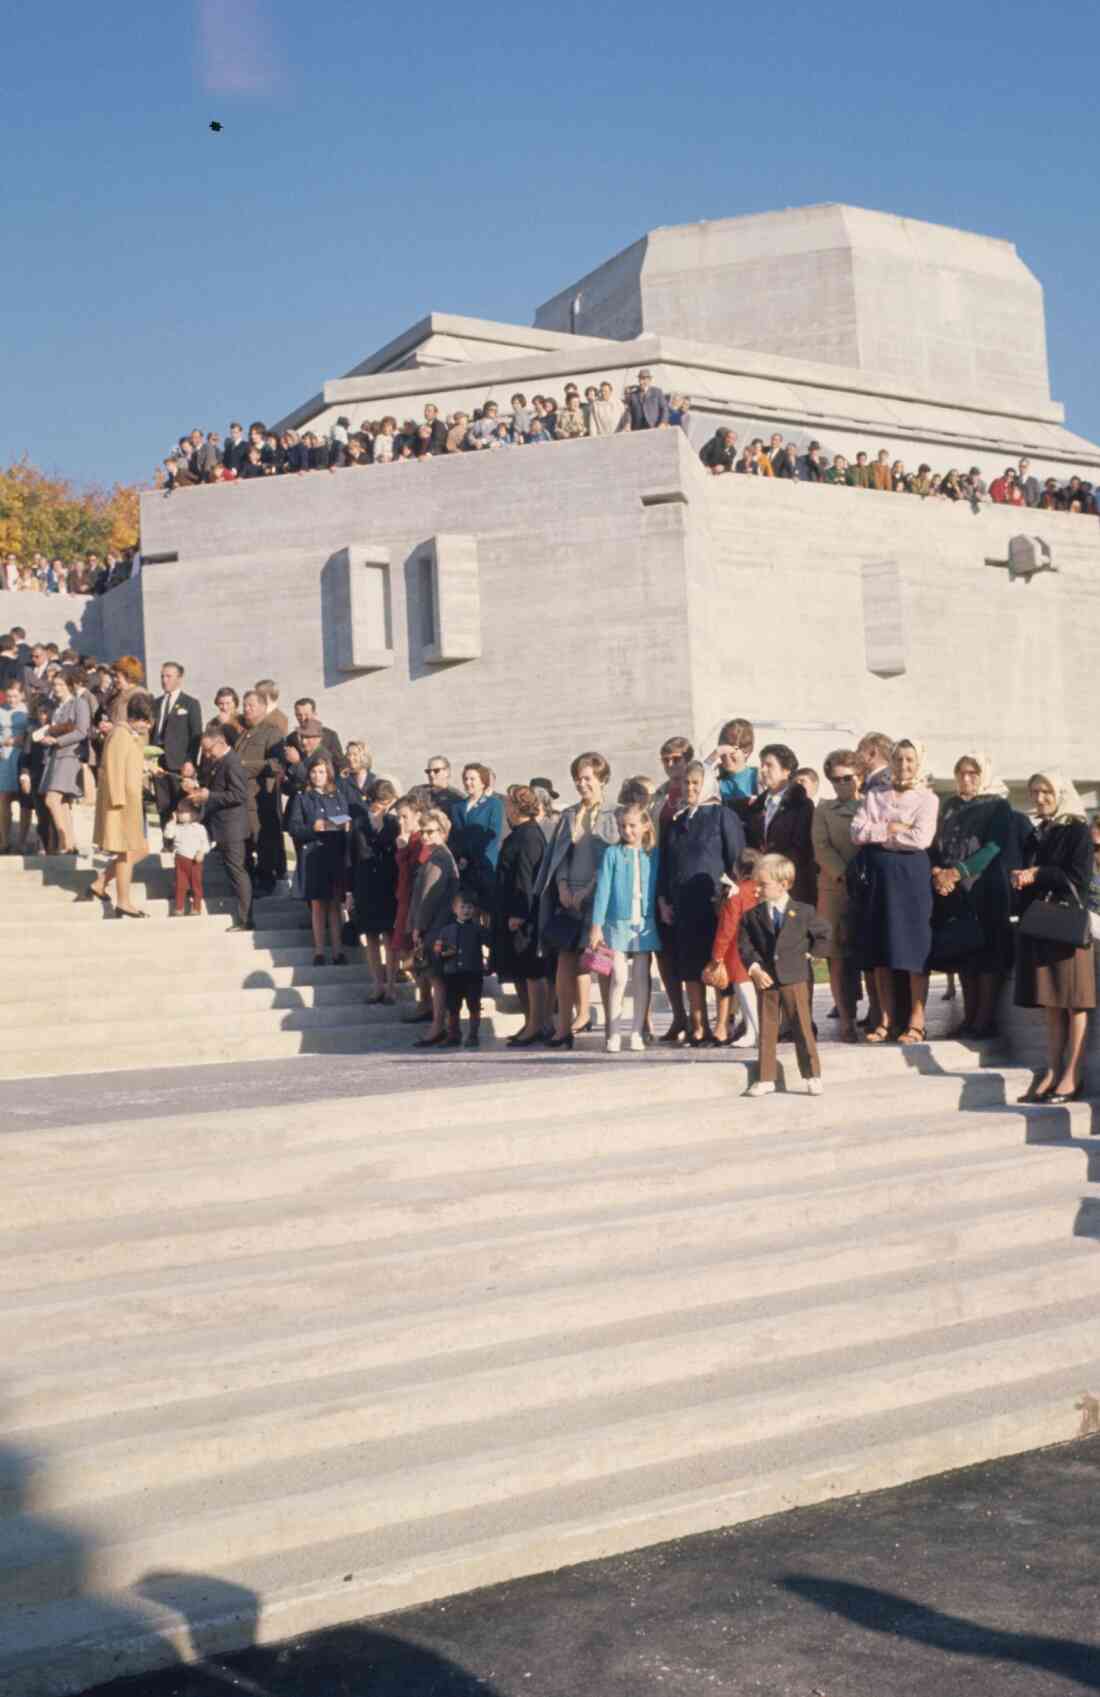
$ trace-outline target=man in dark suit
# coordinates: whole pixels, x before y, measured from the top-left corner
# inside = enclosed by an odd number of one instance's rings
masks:
[[[242,697],[243,729],[234,747],[248,780],[248,835],[246,842],[245,862],[257,895],[271,895],[278,877],[286,874],[279,803],[279,790],[283,769],[279,758],[283,739],[277,727],[265,713],[265,703],[257,690],[249,690]]]
[[[759,997],[759,1076],[747,1093],[756,1098],[774,1093],[777,1067],[776,1053],[781,1008],[792,1025],[800,1072],[813,1096],[822,1093],[820,1063],[813,1026],[811,992],[808,968],[811,955],[827,956],[832,928],[810,905],[790,899],[796,867],[785,855],[767,854],[757,864],[752,874],[761,898],[743,916],[738,933],[738,951]]]
[[[620,428],[634,431],[668,427],[669,411],[667,398],[662,390],[653,384],[652,373],[644,367],[638,374],[638,385],[627,392],[624,414]]]
[[[795,778],[799,763],[796,754],[786,745],[772,744],[761,749],[759,764],[762,789],[757,796],[745,799],[738,798],[734,804],[745,825],[749,846],[762,852],[783,854],[794,863],[796,870],[794,893],[796,899],[816,906],[817,894],[817,875],[812,840],[813,802]]]
[[[252,914],[253,893],[251,881],[245,868],[245,845],[248,833],[248,782],[243,766],[229,745],[223,727],[217,726],[207,731],[202,738],[202,748],[209,774],[207,785],[192,792],[192,799],[202,810],[202,818],[232,882],[237,900],[237,918],[229,930],[250,931],[254,929]]]
[[[161,666],[162,694],[156,699],[153,743],[163,751],[159,762],[160,774],[154,780],[154,791],[162,832],[173,813],[180,794],[179,774],[185,762],[197,760],[202,732],[202,715],[199,700],[183,692],[184,668],[179,662],[169,661]],[[170,847],[170,838],[165,838],[165,848]]]
[[[24,667],[22,679],[28,706],[33,707],[36,698],[48,698],[51,694],[51,683],[49,669],[51,657],[46,647],[42,644],[35,644],[31,650],[29,663]]]

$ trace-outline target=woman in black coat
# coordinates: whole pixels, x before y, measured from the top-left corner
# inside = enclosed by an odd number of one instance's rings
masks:
[[[451,818],[438,807],[420,813],[419,832],[422,844],[429,852],[418,866],[410,899],[409,926],[417,953],[424,964],[420,973],[428,979],[431,993],[432,1023],[428,1032],[415,1043],[414,1047],[428,1047],[443,1043],[446,1037],[445,988],[441,965],[434,953],[434,945],[442,929],[452,918],[452,904],[459,887],[459,874],[456,862],[447,845],[452,826]]]
[[[1017,937],[1015,1005],[1028,1008],[1042,1007],[1046,1013],[1048,1060],[1046,1071],[1036,1076],[1020,1101],[1062,1104],[1081,1095],[1081,1062],[1089,1011],[1096,1006],[1095,969],[1091,936],[1079,947],[1022,934]],[[1082,803],[1073,785],[1056,772],[1034,773],[1028,785],[1037,824],[1027,845],[1024,867],[1012,874],[1011,882],[1021,899],[1021,921],[1036,900],[1046,898],[1086,909],[1093,866],[1093,849]]]
[[[716,903],[723,876],[734,878],[738,859],[745,847],[745,834],[736,813],[716,799],[703,800],[705,786],[714,776],[700,761],[690,763],[684,771],[684,804],[662,832],[658,876],[658,906],[662,923],[668,927],[678,976],[685,984],[691,1016],[690,1046],[699,1047],[714,1041],[709,1030],[702,973],[710,958],[717,925]]]
[[[781,854],[791,860],[796,869],[796,878],[791,893],[793,899],[817,906],[817,868],[812,838],[814,803],[795,778],[798,762],[795,752],[785,745],[769,744],[760,750],[759,765],[761,788],[755,797],[737,799],[734,804],[745,829],[749,846],[763,853]]]
[[[342,949],[342,909],[347,889],[347,834],[350,824],[350,798],[342,781],[335,776],[329,756],[318,750],[308,762],[305,785],[295,792],[286,819],[286,829],[296,845],[297,859],[293,893],[310,904],[315,953],[313,965],[324,965],[326,928],[330,937],[334,965],[348,964]]]
[[[395,785],[385,778],[371,781],[365,795],[351,789],[352,779],[344,780],[352,796],[350,852],[354,923],[357,933],[364,935],[373,984],[366,1002],[394,1004],[397,960],[389,941],[397,915],[397,842],[399,826],[394,806],[398,798]],[[385,963],[383,959],[383,940],[387,943]]]
[[[994,1035],[997,1004],[1002,983],[1011,970],[1013,954],[1010,875],[1019,865],[1013,811],[994,775],[988,754],[963,754],[953,767],[957,794],[943,802],[930,855],[934,895],[931,965],[958,974],[962,989],[964,1018],[957,1034],[986,1037]]]
[[[530,1047],[544,1037],[547,1004],[546,963],[538,952],[538,875],[549,845],[538,819],[540,804],[535,792],[526,785],[512,785],[506,793],[506,814],[511,828],[500,847],[491,906],[492,929],[491,944],[493,969],[499,981],[514,983],[526,1015],[521,1031],[508,1039],[508,1047]]]

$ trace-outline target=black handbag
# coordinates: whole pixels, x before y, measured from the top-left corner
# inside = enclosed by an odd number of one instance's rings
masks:
[[[930,963],[935,969],[952,970],[967,958],[984,950],[987,944],[985,932],[977,915],[969,905],[960,905],[933,929]]]
[[[543,947],[554,952],[575,952],[580,949],[584,923],[582,918],[560,906],[555,910],[543,931],[540,940]]]
[[[1056,898],[1053,893],[1039,897],[1031,902],[1019,921],[1018,930],[1019,935],[1065,947],[1079,948],[1091,945],[1092,938],[1089,914],[1072,882],[1066,877],[1066,886],[1073,899],[1071,904]]]

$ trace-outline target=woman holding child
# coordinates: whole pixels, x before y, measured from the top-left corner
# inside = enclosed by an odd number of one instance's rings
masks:
[[[719,800],[714,769],[692,760],[685,768],[683,779],[684,802],[662,833],[658,881],[658,912],[668,931],[678,974],[685,986],[690,1012],[689,1046],[700,1047],[714,1042],[707,1021],[703,973],[711,954],[717,923],[717,905],[723,884],[733,883],[738,860],[746,845],[743,828],[737,816]]]

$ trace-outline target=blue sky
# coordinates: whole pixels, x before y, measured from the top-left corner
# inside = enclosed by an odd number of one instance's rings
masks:
[[[230,417],[278,416],[432,308],[529,323],[537,303],[651,227],[833,199],[1009,237],[1045,285],[1053,388],[1075,430],[1100,438],[1095,309],[1100,241],[1096,218],[1097,13],[1078,0],[1050,12],[1014,1],[837,10],[818,4],[668,5],[649,0],[370,7],[344,0],[182,0],[163,8],[57,0],[12,8],[4,23],[0,151],[7,164],[0,222],[0,464],[23,454],[80,482],[144,479],[181,429],[223,428]]]

